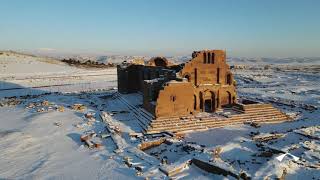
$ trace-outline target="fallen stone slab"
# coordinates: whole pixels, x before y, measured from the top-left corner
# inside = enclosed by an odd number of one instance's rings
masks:
[[[99,136],[101,136],[101,138],[106,139],[104,138],[111,137],[110,134],[103,133]]]
[[[201,169],[207,172],[208,172],[219,175],[227,176],[231,176],[237,179],[243,179],[248,180],[246,179],[251,179],[248,175],[243,172],[239,173],[237,172],[229,166],[221,162],[209,162],[205,160],[197,158],[193,158],[191,161],[191,163],[192,163]]]
[[[120,128],[116,127],[118,126],[113,125],[112,119],[109,114],[105,112],[101,112],[100,115],[101,118],[106,125],[106,128],[109,133],[110,131],[110,135],[112,139],[116,146],[116,149],[114,151],[115,153],[119,153],[123,152],[124,149],[128,146],[124,139],[121,137],[119,132],[117,131],[120,131]]]
[[[315,142],[316,141],[303,141],[305,142],[300,142],[300,145],[304,148],[308,150],[311,150],[315,152],[319,152],[320,154],[320,144]]]
[[[160,145],[166,141],[166,139],[164,138],[158,138],[160,139],[149,141],[145,141],[140,144],[137,146],[140,150],[144,151],[150,149],[154,147],[156,147]]]
[[[86,140],[84,141],[86,145],[90,148],[93,148],[95,146],[90,140]]]
[[[285,134],[279,134],[281,133],[275,134],[271,134],[267,133],[265,134],[260,134],[253,137],[251,138],[255,141],[260,142],[265,142],[276,139],[281,138],[285,136]]]
[[[320,140],[320,126],[311,126],[311,127],[299,129],[300,130],[295,130],[294,132],[296,133],[312,139]]]
[[[142,133],[130,132],[129,135],[131,137],[139,138],[143,136],[143,134]]]
[[[171,176],[173,176],[182,172],[188,167],[191,161],[191,156],[185,156],[185,157],[181,159],[177,162],[174,163],[170,165],[164,165],[158,169],[161,171],[165,174],[170,177]]]

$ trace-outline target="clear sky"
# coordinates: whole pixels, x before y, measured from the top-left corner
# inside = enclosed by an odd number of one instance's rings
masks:
[[[0,0],[0,49],[58,52],[107,53],[133,55],[172,55],[191,54],[192,50],[209,49],[226,49],[229,56],[265,57],[320,56],[320,0],[125,0]]]

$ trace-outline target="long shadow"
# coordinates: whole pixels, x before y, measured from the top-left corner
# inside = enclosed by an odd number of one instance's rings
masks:
[[[73,140],[73,141],[77,143],[78,146],[81,146],[83,144],[80,140],[80,137],[81,135],[77,133],[70,133],[66,135]]]

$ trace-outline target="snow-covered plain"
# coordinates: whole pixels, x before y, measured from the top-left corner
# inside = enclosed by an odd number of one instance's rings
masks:
[[[114,87],[116,84],[116,68],[108,69],[81,69],[69,66],[57,60],[43,57],[38,57],[10,52],[3,52],[0,56],[0,97],[28,95],[34,95],[45,92],[67,92],[84,91],[100,89],[106,89]]]
[[[319,139],[314,139],[294,132],[306,127],[320,126],[319,93],[319,73],[288,71],[277,71],[273,69],[261,69],[238,69],[234,71],[238,85],[239,96],[272,103],[277,107],[286,112],[296,113],[298,117],[297,121],[278,124],[266,125],[256,128],[246,125],[225,127],[201,132],[187,133],[182,141],[169,145],[164,144],[143,152],[136,147],[141,141],[135,138],[130,138],[129,134],[135,132],[141,132],[141,128],[131,108],[141,105],[141,94],[133,94],[116,96],[114,88],[116,87],[116,69],[95,70],[79,69],[51,60],[16,54],[1,54],[0,59],[0,79],[2,83],[0,93],[1,102],[3,107],[0,107],[0,178],[11,179],[142,179],[147,177],[153,179],[170,179],[158,169],[163,166],[160,162],[162,157],[168,158],[169,165],[181,162],[188,156],[207,157],[201,152],[185,151],[182,147],[187,144],[202,145],[206,150],[210,151],[217,148],[221,148],[220,158],[213,161],[226,164],[237,172],[244,171],[254,179],[263,179],[269,177],[273,179],[282,175],[285,168],[287,172],[286,179],[320,179],[320,172],[318,168],[306,166],[319,164],[320,160]],[[97,138],[103,143],[101,148],[88,149],[80,140],[80,136],[88,132],[93,131],[102,136],[106,125],[99,115],[101,111],[107,112],[113,124],[121,129],[121,136],[115,137]],[[181,179],[233,179],[230,176],[226,177],[205,172],[192,164],[183,171],[172,178]],[[278,139],[268,141],[263,145],[252,140],[252,136],[259,133],[281,133],[285,135]],[[288,156],[281,162],[275,158],[283,153],[262,154],[272,147],[292,154],[300,158],[297,162]],[[72,105],[79,103],[85,105],[85,109],[81,111],[72,109]],[[89,112],[94,114],[95,121],[91,122],[84,115]],[[18,100],[18,105],[12,105],[5,103],[11,100]],[[131,159],[132,168],[124,163],[125,159]],[[60,106],[64,107],[63,113],[55,109]],[[142,167],[143,173],[139,175],[137,167]],[[123,148],[121,153],[117,151],[119,144]],[[314,132],[315,136],[319,138],[319,132]],[[10,99],[5,97],[24,96]],[[46,101],[50,103],[46,105],[41,105]],[[133,106],[128,106],[123,99]],[[36,104],[35,108],[29,104]]]

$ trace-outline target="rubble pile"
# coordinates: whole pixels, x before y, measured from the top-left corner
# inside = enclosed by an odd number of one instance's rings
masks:
[[[55,103],[50,102],[47,100],[43,100],[45,101],[37,102],[31,102],[24,108],[29,109],[33,109],[37,112],[39,113],[44,112],[56,111],[63,112],[65,111],[64,106],[60,105],[60,106],[55,104]]]
[[[296,133],[307,137],[313,139],[320,140],[320,126],[311,126],[313,127],[304,128],[297,130],[293,131]]]
[[[3,107],[8,106],[8,107],[12,106],[16,106],[22,103],[23,102],[19,99],[14,97],[10,98],[5,98],[0,100],[0,107]]]
[[[84,128],[86,126],[91,126],[96,122],[97,122],[95,118],[95,113],[89,112],[87,113],[85,113],[84,116],[86,120],[85,122],[76,124],[75,127],[79,128],[80,129]]]
[[[82,142],[84,142],[86,146],[88,146],[90,148],[100,148],[102,145],[101,139],[97,137],[97,135],[94,131],[90,131],[80,136],[81,143]]]
[[[285,134],[279,134],[281,133],[275,134],[277,133],[273,134],[266,133],[262,134],[256,135],[252,137],[253,140],[259,142],[265,142],[276,139],[281,138],[285,136]]]
[[[86,108],[86,106],[82,104],[74,104],[72,107],[73,110],[83,112]]]

